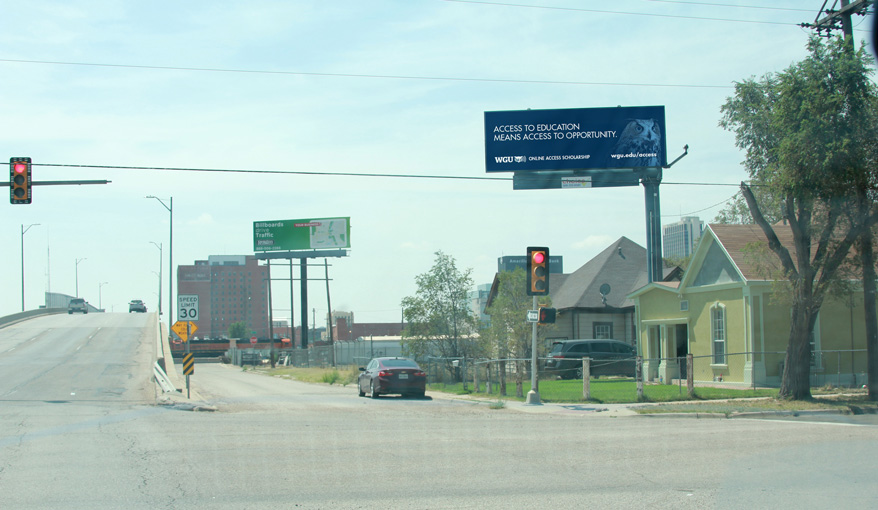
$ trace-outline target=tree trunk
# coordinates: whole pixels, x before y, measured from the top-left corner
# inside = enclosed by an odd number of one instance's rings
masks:
[[[786,352],[781,387],[779,393],[779,398],[798,400],[811,399],[810,386],[811,346],[810,341],[816,316],[807,305],[800,300],[800,296],[797,295],[792,306],[791,325],[788,347]]]
[[[878,312],[876,312],[876,276],[874,254],[872,244],[872,229],[866,229],[861,235],[859,240],[863,274],[864,304],[865,327],[866,337],[867,361],[868,399],[874,401],[878,400]],[[852,380],[854,376],[854,369],[852,365]]]
[[[520,361],[516,361],[516,371],[515,375],[516,391],[516,398],[524,398],[523,387],[523,363]]]

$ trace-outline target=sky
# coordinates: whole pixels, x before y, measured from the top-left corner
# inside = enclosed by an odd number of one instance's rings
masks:
[[[143,299],[152,311],[157,305],[161,254],[164,307],[167,311],[170,213],[154,196],[173,206],[173,266],[221,255],[253,255],[253,221],[350,216],[351,248],[348,257],[328,259],[332,309],[354,312],[355,322],[398,322],[401,300],[416,293],[415,276],[429,271],[439,250],[451,256],[479,284],[492,282],[500,256],[524,254],[527,246],[547,246],[564,260],[564,272],[572,272],[622,236],[646,246],[643,187],[513,191],[510,173],[485,173],[484,111],[664,105],[669,161],[689,147],[689,154],[665,172],[660,191],[663,224],[691,214],[710,222],[747,177],[733,135],[718,126],[721,105],[734,93],[734,82],[781,71],[805,57],[809,30],[796,24],[814,21],[822,0],[671,1],[667,0],[515,0],[510,2],[430,0],[151,1],[35,1],[2,3],[0,41],[0,162],[25,155],[34,159],[33,180],[107,180],[107,185],[34,187],[32,205],[0,204],[0,258],[6,267],[0,279],[0,316],[22,311],[22,240],[26,309],[42,306],[46,290],[79,296],[110,311],[125,312],[130,299]],[[276,320],[289,317],[289,285],[277,281],[273,288]],[[311,282],[308,301],[318,318],[327,315],[325,283]],[[854,19],[856,42],[867,39],[870,19]],[[280,173],[239,173],[215,171],[236,169]],[[309,277],[323,277],[323,268],[313,268]],[[403,178],[369,176],[364,174],[415,176]]]

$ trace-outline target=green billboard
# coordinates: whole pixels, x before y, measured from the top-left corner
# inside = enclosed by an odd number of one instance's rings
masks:
[[[288,251],[350,248],[350,217],[337,217],[335,218],[320,218],[264,221],[257,221],[253,223],[254,252]]]

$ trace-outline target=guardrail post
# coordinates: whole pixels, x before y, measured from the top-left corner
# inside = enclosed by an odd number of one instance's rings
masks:
[[[583,389],[583,398],[586,400],[590,400],[590,357],[583,357],[582,362]]]

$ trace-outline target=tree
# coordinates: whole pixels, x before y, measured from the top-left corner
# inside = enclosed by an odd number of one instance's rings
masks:
[[[527,295],[525,270],[517,267],[514,271],[505,271],[498,274],[498,290],[486,312],[491,318],[491,326],[483,332],[488,343],[496,349],[496,354],[500,360],[501,395],[506,395],[505,379],[506,364],[504,360],[511,358],[518,360],[531,358],[532,334],[532,324],[525,321],[527,312],[532,308],[533,298]],[[525,362],[517,361],[515,375],[517,397],[523,398],[523,377],[525,373]],[[550,306],[549,297],[541,297],[541,305]],[[539,326],[538,331],[539,336],[544,336],[547,326]]]
[[[792,230],[794,254],[781,244],[771,223],[763,213],[752,187],[742,182],[741,191],[753,219],[768,239],[768,247],[779,260],[788,285],[791,305],[791,324],[780,393],[781,398],[810,399],[810,343],[816,318],[825,297],[837,282],[840,269],[855,241],[876,222],[875,207],[857,208],[856,191],[870,170],[865,165],[875,161],[864,152],[876,135],[870,109],[875,105],[875,87],[870,81],[864,51],[850,52],[842,39],[835,39],[825,44],[815,37],[808,42],[809,57],[777,75],[736,83],[734,96],[723,105],[720,126],[735,132],[737,146],[746,150],[744,165],[753,180],[766,187],[765,191],[779,202],[783,219]],[[852,208],[865,214],[852,220],[848,213]]]
[[[479,354],[479,343],[477,339],[478,317],[470,310],[467,294],[474,284],[471,275],[472,269],[459,270],[454,259],[438,250],[435,262],[429,272],[416,276],[417,291],[415,296],[405,297],[402,301],[403,316],[407,326],[403,333],[403,347],[407,353],[420,358],[430,355],[436,355],[445,359],[447,369],[454,374],[457,380],[461,380],[460,367],[453,367],[453,360],[462,357],[472,357]]]
[[[780,200],[771,193],[771,188],[754,180],[750,182],[750,187],[754,194],[754,197],[763,215],[770,224],[774,224],[780,222],[783,218]],[[729,202],[724,209],[721,210],[714,219],[714,223],[727,224],[754,224],[752,215],[745,199],[742,193],[738,192]]]
[[[238,339],[243,338],[247,335],[247,324],[242,321],[230,324],[228,332],[229,338],[234,338]]]

